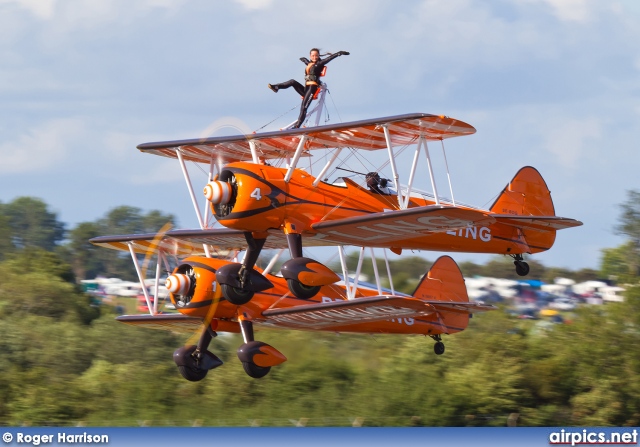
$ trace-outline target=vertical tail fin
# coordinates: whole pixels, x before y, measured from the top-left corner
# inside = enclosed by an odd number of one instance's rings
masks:
[[[442,256],[436,261],[428,272],[423,277],[412,295],[413,297],[427,301],[462,302],[469,302],[466,286],[463,276],[456,262],[450,256]],[[468,326],[469,314],[450,311],[441,311],[439,316],[443,325],[446,328],[445,333],[459,332]]]
[[[524,215],[545,216],[555,216],[555,211],[551,196],[545,181],[537,170],[532,167],[528,166],[520,169],[518,172],[507,185],[492,206],[491,211],[498,214]]]
[[[529,166],[521,168],[505,188],[492,206],[491,211],[497,214],[524,216],[555,216],[555,211],[550,192],[543,178],[535,168]],[[521,237],[525,240],[520,242],[520,247],[528,247],[519,252],[536,253],[547,250],[553,246],[556,236],[556,230],[540,231],[522,228],[517,230],[519,235],[514,235],[515,239]]]

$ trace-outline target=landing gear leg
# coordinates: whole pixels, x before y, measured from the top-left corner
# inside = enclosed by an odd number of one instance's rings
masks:
[[[260,366],[254,363],[253,357],[256,353],[260,353],[260,348],[263,346],[270,346],[263,343],[254,341],[254,336],[253,325],[251,321],[241,319],[239,322],[243,338],[245,342],[238,350],[238,355],[245,371],[251,378],[261,378],[267,375],[272,367],[268,366]]]
[[[189,381],[200,381],[207,375],[208,371],[224,364],[220,359],[207,349],[211,341],[218,334],[209,327],[206,327],[203,331],[197,345],[185,346],[176,350],[173,355],[174,360],[182,376]]]
[[[290,233],[286,235],[291,257],[292,259],[283,265],[283,275],[287,280],[288,287],[292,294],[298,298],[303,299],[310,299],[318,293],[321,287],[318,285],[308,285],[301,282],[297,276],[301,268],[304,269],[304,264],[308,261],[313,261],[309,259],[303,258],[302,249],[302,234]]]
[[[434,351],[436,355],[442,355],[445,351],[445,346],[443,342],[442,343],[440,334],[436,334],[438,335],[431,335],[431,338],[435,340],[436,342],[434,346]]]
[[[290,252],[291,258],[298,258],[303,256],[302,251],[302,238],[301,234],[294,233],[290,233],[286,235],[289,248]]]
[[[238,305],[245,304],[250,301],[256,291],[261,291],[273,286],[264,276],[254,270],[255,264],[266,241],[266,238],[258,239],[253,236],[251,232],[244,233],[248,248],[242,264],[231,264],[221,267],[216,274],[218,281],[221,285],[222,291],[225,298],[233,304]]]
[[[522,259],[524,259],[522,255],[520,254],[515,254],[517,255],[512,255],[514,262],[516,273],[520,276],[525,276],[529,274],[530,268],[528,264]]]

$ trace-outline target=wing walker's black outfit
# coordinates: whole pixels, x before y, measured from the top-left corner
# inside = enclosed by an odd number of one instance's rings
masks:
[[[312,101],[315,94],[321,83],[319,77],[325,65],[332,60],[341,55],[350,53],[340,51],[324,59],[319,59],[314,63],[303,57],[299,60],[306,64],[305,75],[305,87],[294,79],[282,83],[270,85],[270,88],[276,92],[280,89],[285,89],[292,87],[303,97],[299,117],[293,128],[299,128],[303,123],[307,113],[307,110]]]

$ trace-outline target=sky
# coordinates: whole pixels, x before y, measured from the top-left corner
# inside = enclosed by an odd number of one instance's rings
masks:
[[[553,249],[532,257],[546,265],[573,269],[598,268],[602,249],[619,246],[625,240],[614,231],[627,190],[640,190],[638,145],[640,129],[640,3],[634,0],[493,0],[412,0],[400,2],[381,0],[327,0],[311,6],[294,0],[193,1],[189,0],[0,0],[0,201],[5,204],[20,196],[39,197],[71,229],[80,222],[95,221],[120,204],[175,214],[182,229],[199,226],[177,161],[140,153],[135,146],[145,142],[234,134],[241,130],[275,130],[296,119],[300,99],[291,91],[271,92],[266,84],[302,77],[303,67],[298,59],[315,46],[330,52],[346,50],[352,54],[330,62],[326,79],[330,93],[328,103],[330,123],[417,112],[451,116],[475,126],[477,134],[446,141],[447,154],[456,200],[486,208],[521,166],[535,166],[549,184],[557,215],[582,220],[584,226],[559,232]],[[482,262],[488,258],[455,253],[454,260]],[[198,192],[204,173],[191,166]]]

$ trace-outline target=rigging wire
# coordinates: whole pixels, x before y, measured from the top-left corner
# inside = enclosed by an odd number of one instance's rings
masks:
[[[295,106],[288,110],[272,120],[261,127],[253,131],[255,133],[263,129],[267,126],[271,124],[280,118],[286,115],[298,107],[300,106],[296,105]]]

